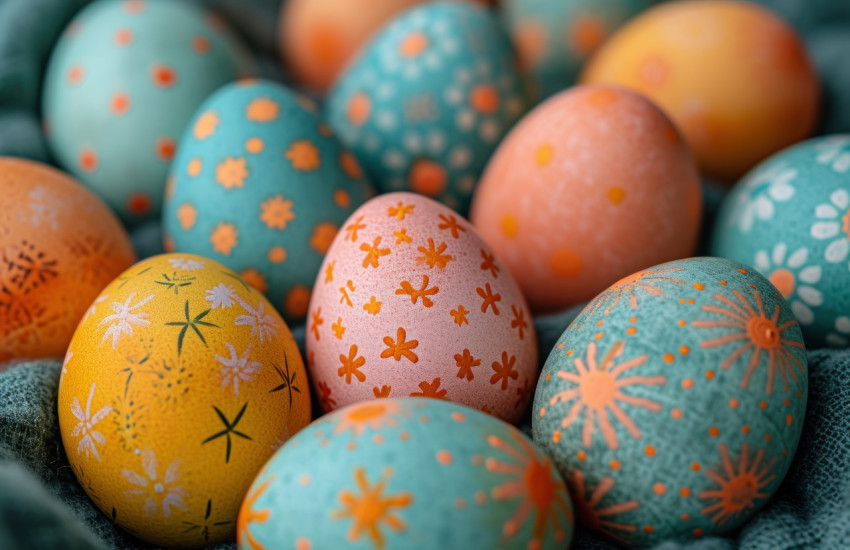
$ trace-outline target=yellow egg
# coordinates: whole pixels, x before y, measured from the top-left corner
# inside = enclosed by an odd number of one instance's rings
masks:
[[[223,541],[234,535],[239,505],[251,482],[267,459],[291,436],[310,422],[310,394],[304,365],[288,327],[266,299],[228,268],[211,260],[188,254],[165,254],[137,263],[108,285],[96,299],[75,332],[63,367],[58,400],[60,429],[67,456],[80,483],[97,506],[117,524],[146,541],[163,546],[200,546]]]

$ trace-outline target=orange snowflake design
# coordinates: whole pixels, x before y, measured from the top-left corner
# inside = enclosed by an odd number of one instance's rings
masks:
[[[210,238],[210,241],[213,245],[214,251],[225,255],[229,255],[231,251],[237,244],[238,232],[232,224],[226,223],[219,223],[213,231]]]
[[[361,223],[365,216],[359,216],[354,222],[345,227],[346,234],[345,241],[351,240],[352,242],[356,242],[358,239],[358,231],[365,228],[367,226]]]
[[[271,513],[269,509],[265,509],[258,511],[254,511],[253,508],[259,498],[268,488],[270,483],[276,479],[273,474],[252,493],[247,496],[237,520],[237,543],[241,546],[243,540],[247,542],[250,547],[255,550],[262,550],[263,546],[253,537],[249,529],[251,523],[257,522],[264,523],[271,517]]]
[[[301,171],[312,171],[318,169],[321,163],[319,155],[319,151],[312,143],[307,140],[299,140],[292,144],[285,154],[286,158],[290,160],[294,169]]]
[[[409,295],[413,304],[415,305],[420,297],[422,300],[422,305],[427,308],[433,307],[434,303],[428,296],[434,295],[438,293],[439,287],[434,287],[428,288],[429,278],[427,275],[423,275],[423,279],[421,287],[418,290],[413,287],[409,281],[403,281],[400,288],[395,291],[395,295]]]
[[[247,107],[246,114],[248,120],[259,122],[268,122],[275,119],[278,115],[279,111],[279,107],[277,103],[266,97],[254,99]]]
[[[465,324],[469,325],[469,322],[466,316],[470,311],[465,309],[463,305],[459,305],[458,308],[450,311],[450,315],[453,317],[454,321],[459,327]]]
[[[528,324],[524,318],[524,312],[522,308],[518,309],[513,304],[511,307],[514,318],[511,322],[511,328],[517,328],[521,340],[524,339],[524,330],[528,328]]]
[[[292,211],[293,204],[291,200],[285,200],[282,195],[277,195],[261,203],[261,213],[260,218],[266,225],[270,229],[276,229],[285,230],[287,223],[295,219],[295,215]]]
[[[395,217],[397,220],[402,221],[405,219],[406,215],[411,214],[415,207],[415,205],[404,205],[404,202],[399,201],[396,207],[388,207],[388,217]]]
[[[457,377],[462,379],[465,378],[469,381],[474,380],[474,375],[472,371],[472,367],[478,366],[481,364],[481,360],[473,357],[468,349],[464,349],[462,354],[455,354],[454,357],[456,361],[456,365],[459,369]]]
[[[366,378],[365,374],[361,373],[358,369],[364,365],[366,361],[364,356],[357,358],[358,349],[357,345],[351,345],[348,357],[342,354],[338,357],[343,365],[338,369],[338,375],[345,378],[346,385],[351,383],[351,377],[354,376],[359,382],[365,382]]]
[[[360,250],[367,252],[367,254],[363,261],[362,265],[364,269],[369,267],[378,268],[379,266],[379,258],[390,254],[390,248],[379,248],[382,238],[379,236],[374,239],[372,246],[366,243],[361,243]]]
[[[753,507],[756,499],[767,499],[771,494],[760,492],[775,479],[775,475],[768,475],[776,462],[776,457],[764,466],[763,462],[765,450],[760,448],[751,465],[750,461],[748,443],[743,443],[736,470],[729,454],[728,448],[725,443],[719,445],[723,468],[726,477],[719,473],[706,469],[704,474],[718,485],[718,489],[703,491],[698,496],[702,499],[719,499],[716,503],[710,505],[701,510],[702,515],[714,514],[710,520],[722,527],[731,518],[737,519],[741,514]]]
[[[661,411],[661,405],[648,399],[635,397],[622,392],[623,388],[634,385],[662,385],[666,383],[666,376],[633,376],[626,378],[619,378],[623,373],[645,364],[649,356],[643,355],[614,366],[614,361],[624,353],[624,342],[616,342],[602,360],[601,365],[597,361],[597,347],[593,341],[587,346],[586,361],[579,357],[573,361],[577,372],[558,371],[557,376],[561,379],[575,384],[577,387],[557,393],[549,401],[550,405],[577,400],[561,423],[562,428],[567,428],[577,420],[582,411],[586,409],[586,413],[582,433],[582,442],[585,447],[590,447],[597,419],[604,438],[610,449],[617,449],[619,445],[618,436],[608,415],[609,411],[624,426],[631,436],[638,440],[642,433],[620,406],[620,402],[655,412]]]
[[[244,186],[244,181],[248,176],[248,171],[246,167],[246,163],[244,158],[238,158],[228,157],[217,165],[216,172],[216,181],[227,189],[240,188]]]
[[[480,269],[483,271],[490,271],[491,275],[497,280],[499,272],[499,267],[495,263],[495,256],[492,254],[488,254],[483,248],[480,251],[482,257],[484,261],[480,265]]]
[[[443,230],[449,230],[453,238],[458,239],[459,237],[459,232],[466,232],[466,228],[458,224],[456,218],[452,215],[448,215],[448,216],[439,213],[438,218],[443,222],[438,225],[438,229]]]
[[[638,307],[636,291],[641,290],[652,296],[665,297],[663,290],[655,285],[660,282],[666,282],[676,284],[684,284],[684,281],[669,277],[661,274],[682,270],[682,267],[647,271],[642,271],[628,276],[618,281],[600,295],[588,306],[589,310],[588,317],[592,315],[612,298],[611,303],[604,309],[604,316],[608,316],[611,310],[618,305],[624,295],[628,297],[630,306],[633,310]]]
[[[496,303],[501,300],[501,294],[498,293],[494,294],[489,283],[485,283],[485,288],[478,287],[476,290],[478,294],[483,300],[481,307],[481,312],[486,314],[488,307],[492,308],[493,313],[498,316],[500,313]]]
[[[416,259],[417,264],[427,264],[429,268],[433,269],[435,266],[439,269],[444,269],[448,263],[453,257],[447,254],[443,254],[447,247],[446,243],[441,243],[439,247],[435,248],[435,244],[433,238],[428,238],[428,248],[420,246],[417,250],[425,255]]]
[[[351,430],[354,436],[361,436],[368,429],[375,431],[385,427],[395,428],[399,425],[395,417],[403,412],[398,403],[393,401],[376,402],[371,400],[350,407],[343,413],[333,433],[338,434]]]
[[[420,392],[415,392],[408,394],[412,397],[419,397],[446,400],[447,389],[440,389],[441,380],[440,377],[436,378],[430,383],[423,381],[419,383]]]
[[[495,371],[490,380],[490,384],[495,384],[501,380],[501,390],[506,390],[510,379],[517,379],[519,375],[517,370],[512,369],[516,362],[516,356],[512,355],[509,357],[507,352],[502,351],[501,363],[497,362],[493,362],[491,367]]]
[[[395,341],[389,336],[384,337],[383,341],[389,347],[381,353],[380,358],[393,358],[399,362],[403,356],[413,363],[418,363],[418,356],[411,350],[418,346],[418,340],[405,341],[406,337],[406,330],[400,326],[397,331],[397,340]]]
[[[608,520],[603,518],[627,513],[640,507],[640,503],[636,499],[602,508],[599,508],[601,501],[615,484],[613,477],[605,477],[593,491],[588,499],[583,472],[577,470],[572,475],[571,487],[579,517],[582,524],[593,530],[606,533],[610,537],[623,544],[632,544],[629,540],[618,535],[613,531],[620,531],[626,533],[633,533],[637,531],[637,526]]]

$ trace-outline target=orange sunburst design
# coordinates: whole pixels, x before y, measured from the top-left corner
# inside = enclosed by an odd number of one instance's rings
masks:
[[[613,521],[605,518],[630,512],[640,507],[640,501],[632,500],[600,508],[600,504],[603,498],[608,494],[615,484],[613,477],[604,477],[588,498],[583,472],[576,470],[571,477],[571,488],[577,510],[577,514],[582,524],[595,531],[604,533],[609,537],[623,544],[631,544],[631,541],[615,533],[616,530],[625,533],[633,533],[637,531],[637,526]]]
[[[758,309],[758,313],[741,293],[736,288],[733,292],[737,302],[717,293],[713,296],[724,306],[704,305],[702,310],[722,316],[726,319],[711,321],[693,321],[692,326],[699,328],[730,328],[735,330],[728,334],[701,342],[701,347],[706,348],[720,347],[743,341],[721,364],[721,368],[727,369],[748,351],[753,350],[744,376],[741,382],[741,388],[746,389],[753,374],[760,364],[762,351],[766,352],[769,359],[768,367],[767,394],[771,395],[777,367],[782,378],[784,392],[788,390],[788,374],[797,383],[794,365],[803,373],[805,368],[790,351],[789,347],[804,348],[801,342],[783,338],[782,333],[796,325],[796,321],[790,320],[779,326],[780,305],[776,303],[772,317],[767,317],[762,299],[758,291],[753,291],[753,297]]]
[[[354,436],[361,436],[369,427],[373,430],[378,430],[383,427],[395,428],[399,424],[394,416],[406,416],[398,403],[391,401],[380,402],[368,401],[352,407],[343,412],[339,421],[333,433],[338,434],[351,430]]]
[[[264,523],[270,518],[271,514],[270,509],[265,509],[258,511],[254,511],[253,508],[259,498],[268,488],[270,483],[276,479],[273,474],[245,499],[237,521],[237,543],[241,548],[244,539],[253,550],[261,550],[264,548],[252,535],[249,529],[250,524],[254,522]]]
[[[659,282],[667,282],[675,284],[684,284],[684,281],[661,275],[660,274],[683,270],[684,267],[647,271],[641,271],[620,279],[600,295],[588,306],[589,310],[588,317],[593,315],[600,308],[607,303],[609,299],[613,297],[613,301],[604,309],[604,316],[608,316],[611,310],[619,304],[621,298],[624,294],[628,296],[631,309],[638,307],[636,291],[640,289],[653,296],[665,297],[664,291],[655,284]]]
[[[494,500],[508,500],[521,499],[515,513],[502,526],[503,534],[508,537],[513,537],[524,527],[530,514],[534,511],[534,522],[528,548],[532,549],[541,548],[545,540],[548,526],[552,525],[556,542],[563,542],[566,536],[566,526],[572,524],[574,520],[566,487],[555,471],[551,459],[547,456],[541,462],[531,445],[518,433],[512,433],[519,448],[494,435],[490,435],[487,439],[489,445],[511,457],[512,461],[500,461],[492,457],[485,460],[485,468],[494,473],[513,477],[491,491]]]
[[[760,448],[751,465],[748,444],[743,442],[736,471],[725,443],[718,446],[721,455],[723,467],[726,477],[719,473],[706,469],[704,474],[719,485],[718,489],[703,491],[698,496],[702,499],[717,499],[719,501],[702,509],[701,513],[706,515],[713,514],[710,520],[722,527],[729,519],[736,519],[747,510],[753,507],[756,499],[768,499],[771,494],[760,492],[777,476],[768,474],[776,462],[775,457],[766,465],[761,464],[764,458],[765,450]]]
[[[558,371],[557,376],[578,386],[558,393],[549,400],[549,405],[555,405],[560,401],[565,402],[578,399],[561,422],[562,428],[567,428],[576,420],[583,410],[587,409],[582,434],[582,442],[585,447],[590,447],[597,419],[607,445],[612,449],[618,449],[619,441],[615,430],[608,415],[609,410],[636,440],[641,437],[641,432],[635,424],[620,407],[619,402],[657,412],[661,411],[662,407],[659,403],[643,398],[639,398],[623,393],[625,387],[633,385],[662,385],[666,383],[666,376],[634,376],[626,378],[617,378],[626,371],[641,366],[648,360],[648,356],[644,355],[634,358],[615,366],[613,361],[623,355],[625,344],[621,341],[615,343],[603,358],[600,365],[597,361],[597,348],[594,342],[587,344],[586,361],[579,357],[573,361],[577,372]]]

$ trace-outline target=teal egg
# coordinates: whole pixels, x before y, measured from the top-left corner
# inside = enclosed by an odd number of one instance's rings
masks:
[[[568,548],[573,532],[573,509],[564,483],[551,461],[518,429],[484,413],[449,402],[419,398],[399,398],[361,402],[336,411],[317,420],[285,443],[262,469],[243,500],[238,523],[238,544],[241,549],[272,548],[318,549],[347,547],[464,550],[483,548],[554,550]]]
[[[250,71],[253,63],[242,46],[221,20],[191,3],[162,0],[98,0],[79,12],[57,43],[51,56],[44,80],[43,109],[49,145],[60,164],[87,185],[127,222],[139,222],[159,215],[169,166],[186,123],[207,96],[222,85]]]
[[[392,21],[371,41],[343,74],[329,95],[326,107],[328,121],[345,145],[355,153],[381,192],[409,190],[432,197],[463,213],[468,209],[471,195],[484,166],[500,140],[529,106],[525,93],[525,82],[517,72],[515,55],[509,40],[492,10],[467,2],[433,2],[411,9]]]
[[[230,267],[268,297],[289,322],[303,320],[320,265],[342,222],[374,193],[354,156],[343,148],[319,117],[313,102],[274,82],[249,81],[226,85],[204,102],[182,136],[163,210],[164,239],[169,248],[210,257]]]
[[[807,363],[800,330],[785,300],[765,278],[745,265],[719,258],[691,258],[662,264],[626,277],[595,298],[566,329],[546,361],[535,393],[532,425],[534,440],[555,460],[570,489],[580,522],[622,544],[649,546],[665,540],[686,540],[733,531],[760,509],[778,489],[792,461],[802,431],[807,397]]]
[[[725,257],[753,266],[768,278],[783,294],[802,329],[807,345],[813,348],[825,346],[850,347],[850,203],[850,135],[833,135],[813,139],[780,152],[763,162],[743,178],[725,198],[716,220],[710,250],[713,255]]]

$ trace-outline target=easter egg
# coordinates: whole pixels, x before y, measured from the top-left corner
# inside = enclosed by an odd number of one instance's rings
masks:
[[[738,183],[724,199],[716,222],[711,245],[711,253],[751,265],[769,279],[783,295],[800,325],[808,347],[850,347],[850,206],[850,135],[834,135],[810,140],[775,155],[760,165]]]
[[[75,332],[63,366],[58,395],[59,426],[65,450],[78,481],[97,507],[116,524],[138,537],[158,546],[198,547],[225,541],[233,536],[240,502],[254,477],[273,451],[310,422],[310,397],[305,368],[289,329],[266,299],[233,272],[210,259],[188,254],[167,254],[150,258],[131,267],[107,286],[94,302]]]
[[[694,151],[701,169],[710,176],[733,181],[766,157],[810,135],[815,126],[819,99],[819,88],[816,72],[801,40],[787,24],[765,8],[748,2],[722,0],[666,2],[637,16],[614,35],[590,61],[580,78],[583,83],[608,83],[626,86],[644,94],[664,109],[682,131]]]
[[[623,545],[651,546],[665,540],[684,540],[731,532],[762,508],[778,489],[793,459],[802,430],[807,397],[807,363],[800,330],[785,299],[769,281],[747,266],[721,258],[692,258],[650,267],[621,280],[594,299],[564,332],[547,359],[534,397],[533,438],[555,460],[568,485],[581,523]]]
[[[614,31],[629,19],[658,0],[546,0],[531,2],[523,0],[502,0],[502,13],[523,66],[533,74],[536,88],[545,98],[574,84],[583,65],[590,57]]]
[[[101,289],[136,260],[129,238],[117,219],[99,199],[69,176],[52,168],[35,162],[0,156],[0,299],[0,362],[15,358],[63,357],[77,324]]]
[[[343,149],[314,112],[313,102],[269,81],[229,84],[210,97],[200,108],[182,138],[172,170],[172,182],[166,195],[163,217],[165,240],[170,248],[216,259],[235,271],[269,298],[289,322],[304,320],[312,286],[322,260],[342,222],[374,192],[353,155]]]
[[[509,133],[489,163],[474,198],[471,219],[479,233],[512,272],[534,311],[553,311],[590,299],[616,280],[646,266],[692,254],[697,241],[701,215],[701,188],[696,165],[686,144],[668,118],[646,98],[624,89],[606,86],[580,86],[561,93],[535,108]]]
[[[240,549],[273,548],[340,548],[355,545],[367,548],[455,548],[554,549],[568,548],[572,534],[573,513],[566,487],[550,459],[516,428],[480,412],[456,404],[427,399],[393,398],[352,405],[321,418],[294,437],[267,462],[247,494],[239,516],[238,544]]]
[[[221,21],[191,3],[162,0],[98,0],[79,12],[55,46],[45,74],[43,106],[48,142],[59,163],[86,184],[127,222],[139,222],[159,215],[169,165],[175,153],[180,136],[196,109],[211,92],[249,70],[251,64],[244,49]]]
[[[311,378],[323,408],[327,411],[358,401],[390,397],[419,396],[450,400],[485,411],[512,422],[518,421],[528,405],[537,375],[536,337],[527,304],[509,272],[477,235],[473,227],[448,208],[428,198],[409,193],[392,193],[369,200],[350,217],[328,251],[314,287],[307,324],[306,347]]]
[[[392,21],[366,46],[343,74],[329,94],[326,110],[328,121],[341,140],[359,159],[381,192],[409,190],[437,199],[455,209],[464,212],[481,171],[503,135],[527,109],[523,80],[515,70],[516,59],[509,40],[502,30],[497,17],[491,10],[470,3],[434,2],[411,9]]]

